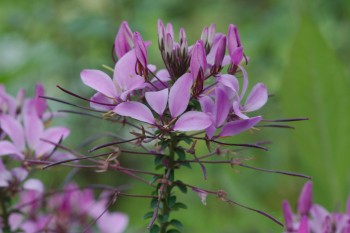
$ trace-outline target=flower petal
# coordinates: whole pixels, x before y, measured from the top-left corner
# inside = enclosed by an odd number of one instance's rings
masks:
[[[42,118],[45,112],[47,107],[47,103],[46,99],[39,97],[41,96],[45,96],[45,91],[43,85],[39,83],[39,84],[36,85],[35,98],[35,105],[37,113],[40,119],[41,118]]]
[[[148,60],[147,49],[145,45],[145,43],[142,37],[139,32],[134,32],[134,37],[133,35],[134,43],[134,47],[135,55],[137,58],[137,59],[143,67],[145,69],[147,69]]]
[[[249,119],[237,120],[230,122],[224,125],[222,130],[218,136],[219,137],[233,136],[238,134],[242,132],[251,128],[259,122],[260,122],[262,118],[261,116],[257,116]]]
[[[125,91],[130,89],[130,87],[134,85],[135,81],[138,82],[144,78],[135,80],[134,77],[137,76],[136,71],[136,62],[137,60],[134,49],[132,49],[121,58],[115,65],[113,78],[114,80],[121,89]]]
[[[8,141],[0,141],[0,157],[6,155],[16,155],[18,158],[23,159],[24,159],[24,155],[20,152],[16,146]]]
[[[290,205],[288,201],[283,201],[282,205],[284,218],[285,220],[285,227],[287,231],[288,232],[293,232],[294,228],[293,227],[293,214]]]
[[[70,131],[68,128],[62,127],[52,127],[47,129],[46,129],[40,137],[40,139],[45,139],[46,140],[52,142],[56,144],[60,142],[60,140],[65,138],[69,135]],[[36,157],[39,157],[49,153],[56,147],[50,143],[40,140],[39,141],[35,147]]]
[[[301,219],[300,225],[299,226],[298,233],[310,233],[309,227],[308,224],[308,218],[307,216],[303,216]]]
[[[240,103],[236,100],[234,100],[233,103],[233,110],[235,114],[236,115],[242,119],[247,119],[250,118],[241,112],[241,108]]]
[[[298,213],[301,215],[308,215],[312,205],[312,182],[308,181],[304,186],[299,197],[298,202]]]
[[[207,66],[207,63],[206,54],[203,42],[202,40],[198,40],[194,46],[192,52],[190,64],[190,68],[192,77],[194,81],[196,80],[198,76],[200,71],[202,71],[204,76]]]
[[[164,90],[153,92],[147,92],[145,93],[145,97],[148,103],[155,112],[156,112],[161,116],[163,113],[166,107],[168,99],[168,89],[164,89]]]
[[[99,232],[104,233],[123,233],[127,227],[129,220],[128,216],[122,213],[114,212],[111,213],[107,212],[102,215],[100,214],[101,215],[98,221],[97,220],[97,225],[99,229]]]
[[[190,93],[193,82],[191,74],[187,73],[186,73],[180,77],[174,84],[170,90],[169,97],[169,109],[172,117],[174,118],[182,114],[186,109],[188,105],[190,98],[191,93]]]
[[[125,21],[123,21],[120,26],[118,32],[116,36],[114,46],[115,44],[115,51],[119,59],[125,54],[132,49],[133,45],[133,35],[131,30],[129,27],[127,22]]]
[[[9,136],[15,146],[19,151],[23,151],[25,147],[25,142],[24,131],[22,126],[19,121],[18,121],[14,118],[8,115],[2,115],[0,118],[0,126],[3,131]]]
[[[223,74],[218,78],[218,82],[227,87],[231,89],[234,93],[238,93],[239,89],[239,83],[237,79],[234,75],[227,74]]]
[[[103,111],[108,111],[113,110],[114,107],[110,105],[111,104],[116,104],[112,99],[107,97],[103,94],[99,92],[97,92],[89,99],[95,102],[90,102],[90,107],[96,110]],[[109,105],[98,104],[99,103],[104,103]],[[98,103],[96,103],[97,101]]]
[[[25,135],[27,142],[28,145],[30,149],[34,149],[38,143],[41,136],[44,130],[44,125],[42,121],[39,117],[37,113],[35,100],[31,99],[25,102],[23,110],[23,115],[24,127]]]
[[[254,86],[246,100],[245,104],[243,108],[243,111],[249,112],[254,111],[259,109],[267,102],[268,98],[268,94],[266,86],[262,83],[259,83]]]
[[[34,190],[40,193],[43,193],[44,191],[44,187],[43,183],[40,180],[36,179],[31,179],[33,178],[29,179],[23,184],[23,188],[27,190]]]
[[[148,107],[141,103],[133,101],[129,101],[131,102],[126,102],[122,103],[115,107],[113,111],[118,114],[122,116],[130,117],[137,120],[151,124],[154,124],[155,122],[154,116]]]
[[[201,112],[194,111],[191,111],[184,113],[176,122],[173,129],[176,131],[191,131],[202,130],[207,128],[212,125],[212,121],[209,115],[205,113]]]
[[[208,96],[204,96],[199,98],[199,102],[201,106],[202,111],[206,113],[214,113],[214,109],[215,105],[213,100]]]
[[[117,90],[115,85],[112,79],[105,73],[101,71],[97,70],[83,70],[80,75],[81,75],[81,79],[85,85],[86,85],[99,92],[100,92],[108,97],[112,97],[114,98],[118,96]]]
[[[231,106],[229,98],[225,91],[221,88],[220,89],[219,87],[215,89],[216,98],[215,99],[215,125],[216,127],[220,127],[224,122],[227,118],[229,112],[231,108]]]

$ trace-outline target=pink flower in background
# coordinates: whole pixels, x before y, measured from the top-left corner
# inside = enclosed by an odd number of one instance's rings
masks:
[[[350,198],[348,199],[347,204],[346,213],[334,212],[328,212],[325,208],[320,205],[313,203],[312,198],[312,182],[307,182],[304,186],[298,200],[297,208],[297,212],[298,213],[294,214],[288,202],[284,201],[282,206],[284,215],[285,223],[285,233],[292,233],[296,232],[301,233],[350,233]]]

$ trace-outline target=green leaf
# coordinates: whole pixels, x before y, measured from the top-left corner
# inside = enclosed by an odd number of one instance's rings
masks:
[[[150,207],[153,209],[156,208],[158,201],[158,199],[157,198],[153,198],[151,201]]]
[[[177,200],[176,196],[171,196],[168,201],[168,204],[169,208],[172,208],[176,202],[176,198]]]
[[[166,233],[182,233],[178,230],[174,229],[169,229],[171,230],[166,231]]]
[[[180,160],[186,160],[186,154],[183,148],[177,148],[176,147],[175,152],[178,156]]]
[[[187,187],[184,185],[183,185],[181,181],[177,180],[176,182],[176,186],[179,188],[182,193],[187,193]]]
[[[293,46],[291,49],[290,62],[286,68],[281,93],[284,112],[286,113],[287,117],[309,117],[310,121],[297,124],[296,136],[297,142],[292,149],[298,148],[299,159],[303,167],[303,172],[313,176],[314,184],[314,191],[318,197],[322,195],[322,199],[328,201],[328,205],[339,203],[339,200],[345,200],[345,195],[348,195],[347,184],[349,183],[350,171],[349,167],[350,161],[350,145],[348,137],[350,130],[350,101],[349,94],[350,88],[349,81],[345,74],[344,68],[337,58],[334,52],[328,45],[316,25],[309,18],[305,17],[302,21]],[[293,153],[293,157],[297,156]]]
[[[163,156],[161,155],[157,155],[159,156],[156,156],[154,160],[154,164],[157,166],[162,165],[163,166],[162,162],[163,158]]]
[[[160,227],[159,226],[155,224],[155,225],[152,226],[150,230],[150,233],[159,233],[160,229]]]
[[[170,221],[170,225],[171,225],[179,229],[182,229],[183,227],[183,225],[179,220],[173,219]]]
[[[151,212],[147,212],[143,217],[144,221],[146,219],[152,218],[154,213],[153,211],[149,211]]]
[[[158,218],[161,223],[166,223],[168,221],[169,217],[169,215],[159,215]]]
[[[176,210],[179,209],[187,209],[187,206],[185,204],[178,202],[174,204],[172,209]]]

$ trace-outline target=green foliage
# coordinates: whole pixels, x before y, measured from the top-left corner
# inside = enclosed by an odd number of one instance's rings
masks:
[[[330,201],[334,204],[339,203],[340,200],[345,201],[349,191],[347,185],[350,181],[350,157],[345,155],[350,155],[350,144],[347,135],[350,129],[350,123],[349,119],[350,111],[350,101],[349,94],[350,88],[348,76],[346,77],[344,69],[332,50],[324,39],[317,26],[309,17],[303,17],[296,39],[291,49],[290,62],[285,72],[281,93],[283,100],[283,108],[287,116],[305,116],[310,118],[309,122],[299,125],[296,132],[296,136],[297,142],[294,146],[298,149],[298,156],[300,163],[308,174],[312,176],[315,184],[315,196]]]

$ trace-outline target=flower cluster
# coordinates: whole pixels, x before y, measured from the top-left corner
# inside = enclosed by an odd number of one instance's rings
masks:
[[[293,214],[292,210],[288,201],[283,201],[283,210],[285,221],[285,233],[292,233],[296,232],[301,233],[350,233],[350,198],[348,199],[347,204],[347,208],[345,213],[334,212],[330,213],[325,208],[318,204],[313,203],[312,199],[312,183],[308,181],[304,186],[300,195],[297,206],[297,213]]]
[[[34,161],[42,164],[74,158],[70,153],[58,151],[57,147],[69,134],[69,128],[57,126],[49,127],[51,119],[58,114],[48,111],[46,100],[40,97],[45,95],[43,85],[37,84],[34,98],[25,98],[25,90],[20,90],[16,98],[6,93],[5,88],[0,85],[0,200],[1,204],[0,219],[0,232],[24,232],[28,233],[41,232],[65,232],[80,231],[91,232],[93,228],[88,225],[96,219],[100,219],[97,224],[98,232],[111,233],[123,232],[128,222],[126,215],[120,213],[107,211],[107,205],[110,195],[105,194],[95,201],[92,189],[81,190],[74,184],[65,185],[63,190],[53,192],[45,191],[44,185],[40,180],[31,178]]]
[[[215,25],[204,28],[200,39],[189,47],[184,28],[180,29],[178,43],[174,38],[174,30],[171,24],[164,25],[159,19],[158,24],[158,44],[166,68],[157,70],[155,66],[149,63],[148,54],[148,49],[151,43],[144,40],[138,31],[133,33],[126,22],[122,22],[114,44],[116,56],[120,59],[115,64],[112,80],[106,73],[99,70],[83,70],[80,75],[84,84],[98,91],[90,100],[91,105],[94,109],[109,111],[120,116],[129,117],[148,124],[157,129],[164,134],[179,132],[206,130],[206,134],[209,139],[236,135],[241,132],[250,129],[262,120],[262,116],[249,117],[245,114],[259,109],[267,102],[268,96],[267,89],[263,83],[256,84],[243,102],[248,86],[248,78],[247,73],[241,63],[247,62],[236,26],[232,25],[229,26],[227,35],[215,31]],[[243,75],[241,86],[237,75]],[[227,73],[222,72],[227,66]]]

